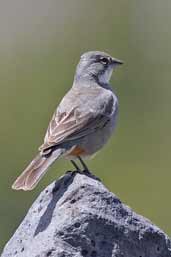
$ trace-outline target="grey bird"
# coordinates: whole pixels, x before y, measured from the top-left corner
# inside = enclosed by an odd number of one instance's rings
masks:
[[[115,127],[116,120],[118,109],[118,101],[109,83],[113,70],[124,62],[112,57],[106,53],[98,51],[91,51],[83,54],[76,69],[74,80],[72,87],[64,97],[57,108],[50,122],[44,139],[44,143],[40,146],[38,155],[33,160],[23,172],[16,180],[12,186],[13,189],[18,190],[31,190],[35,187],[46,172],[48,168],[53,162],[61,157],[64,157],[70,160],[75,167],[77,171],[81,171],[75,160],[79,159],[83,167],[82,171],[89,171],[83,159],[92,156],[103,147],[110,137]]]

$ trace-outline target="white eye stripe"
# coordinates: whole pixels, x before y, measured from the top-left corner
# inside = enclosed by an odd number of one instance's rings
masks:
[[[101,57],[100,59],[100,63],[101,62],[105,64],[111,63],[110,62],[110,58],[108,57]]]

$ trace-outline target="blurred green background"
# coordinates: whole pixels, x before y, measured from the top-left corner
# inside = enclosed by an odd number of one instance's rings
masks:
[[[137,212],[149,218],[171,236],[171,206],[170,202],[171,188],[170,154],[171,150],[171,99],[171,18],[170,14],[171,6],[171,0],[146,0],[142,1],[132,0],[107,1],[95,0],[72,0],[68,1],[48,0],[14,0],[0,0],[0,7],[0,147],[0,176],[0,245],[1,249],[18,226],[32,203],[44,187],[72,167],[69,162],[61,160],[52,167],[36,189],[32,192],[16,192],[11,190],[11,184],[36,153],[38,147],[42,142],[49,121],[55,108],[72,83],[76,65],[82,52],[93,50],[101,50],[125,61],[125,65],[116,71],[111,82],[119,98],[120,110],[117,129],[115,135],[107,146],[92,160],[88,162],[89,167],[96,175],[100,177],[106,186]]]

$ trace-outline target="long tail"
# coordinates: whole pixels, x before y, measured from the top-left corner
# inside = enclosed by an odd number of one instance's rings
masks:
[[[21,189],[25,191],[31,190],[36,187],[36,186],[40,180],[44,175],[49,167],[54,161],[60,157],[62,153],[61,149],[56,149],[51,155],[47,157],[41,156],[42,155],[38,154],[23,172],[16,180],[12,186],[12,189],[18,190],[22,190]]]

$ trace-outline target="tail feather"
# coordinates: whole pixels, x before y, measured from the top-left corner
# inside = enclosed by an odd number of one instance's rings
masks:
[[[12,189],[19,190],[25,190],[23,191],[32,190],[37,185],[40,180],[44,175],[49,167],[56,159],[60,157],[61,153],[61,150],[59,149],[55,151],[48,157],[41,156],[41,154],[38,154],[23,172],[16,180],[12,186]]]

